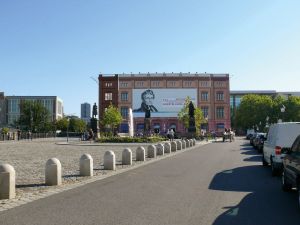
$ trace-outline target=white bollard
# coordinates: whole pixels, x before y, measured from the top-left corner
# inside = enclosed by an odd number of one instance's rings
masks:
[[[60,161],[56,158],[51,158],[46,162],[45,177],[45,181],[46,185],[52,186],[57,185],[61,185],[62,183],[62,170]]]
[[[106,151],[104,155],[104,169],[107,170],[116,170],[116,164],[115,153],[112,151]]]
[[[80,159],[80,175],[83,176],[93,176],[93,159],[90,154],[83,154]]]
[[[188,139],[186,139],[186,148],[189,148],[190,147],[190,143]]]
[[[168,142],[164,144],[164,153],[171,153],[171,144]]]
[[[193,138],[193,146],[197,145],[196,144],[196,140],[197,139]]]
[[[148,146],[147,154],[148,158],[156,158],[156,147],[153,145],[149,145],[151,146]]]
[[[182,140],[182,149],[186,149],[186,141],[184,140]]]
[[[177,142],[176,140],[177,146],[177,150],[182,150],[182,143],[179,139]]]
[[[145,157],[146,159],[145,154],[145,148],[141,146],[139,146],[136,151],[136,161],[145,161]]]
[[[15,172],[14,167],[8,164],[1,164],[0,167],[0,199],[10,199],[15,198]]]
[[[122,153],[122,164],[125,165],[132,165],[132,152],[130,148],[125,148]]]
[[[171,144],[171,150],[172,152],[176,152],[177,150],[177,146],[176,141],[172,141]]]
[[[157,145],[157,155],[164,155],[164,145],[160,143]]]

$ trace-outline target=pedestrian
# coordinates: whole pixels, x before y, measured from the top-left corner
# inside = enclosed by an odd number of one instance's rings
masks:
[[[172,142],[174,139],[174,133],[175,133],[173,129],[170,129],[170,138]]]

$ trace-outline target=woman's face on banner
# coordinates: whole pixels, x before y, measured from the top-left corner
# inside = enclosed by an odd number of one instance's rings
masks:
[[[147,95],[144,95],[144,101],[146,105],[152,105],[152,102],[154,98],[153,95],[149,94],[145,94]]]

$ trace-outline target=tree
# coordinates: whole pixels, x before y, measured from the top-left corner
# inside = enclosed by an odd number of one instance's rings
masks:
[[[259,127],[259,130],[263,130],[265,128],[266,122],[266,118],[269,117],[274,117],[273,112],[273,107],[274,103],[271,97],[269,96],[261,95],[257,95],[249,94],[251,95],[246,95],[242,98],[240,106],[237,108],[236,115],[236,122],[237,126],[244,129],[255,128]]]
[[[120,125],[122,121],[122,116],[117,107],[114,107],[111,103],[108,108],[105,110],[102,121],[101,120],[102,125],[109,128],[113,131],[114,131],[116,127]]]
[[[65,117],[56,121],[56,129],[58,130],[62,130],[60,131],[66,132],[68,128],[69,124],[68,118]]]
[[[69,130],[72,132],[82,133],[86,130],[86,126],[85,122],[81,119],[77,118],[71,118],[69,121]]]
[[[282,117],[283,121],[291,121],[296,122],[300,121],[300,97],[296,96],[289,96],[287,100],[283,102],[283,106],[285,107],[285,112],[282,112]]]
[[[35,132],[45,132],[50,130],[51,128],[50,114],[48,110],[41,103],[37,101],[25,101],[21,103],[21,115],[17,123],[19,125],[24,129],[27,130],[31,130]]]
[[[178,116],[179,121],[181,121],[186,129],[187,128],[189,127],[189,119],[190,121],[189,112],[189,106],[191,99],[189,96],[187,98],[186,96],[185,102],[183,108],[179,111]],[[195,120],[196,134],[198,135],[200,134],[200,130],[201,124],[202,123],[205,121],[203,114],[203,113],[200,108],[194,106],[195,110],[194,112]]]

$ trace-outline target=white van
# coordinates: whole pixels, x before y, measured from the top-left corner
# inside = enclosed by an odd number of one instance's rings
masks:
[[[271,125],[268,134],[267,139],[264,143],[262,159],[263,166],[271,165],[272,173],[273,176],[278,174],[282,168],[282,160],[288,148],[291,148],[292,145],[297,136],[300,134],[300,122],[289,122],[285,123],[279,123]]]

